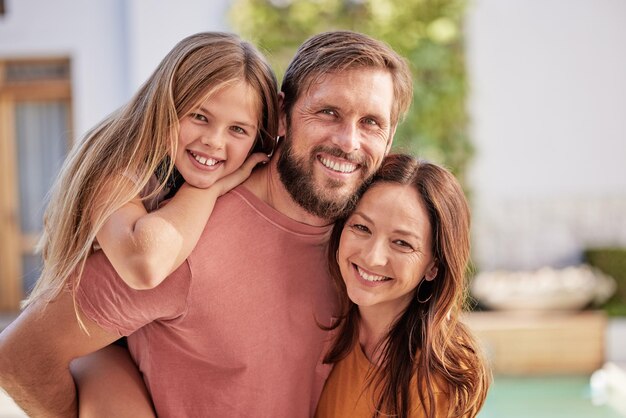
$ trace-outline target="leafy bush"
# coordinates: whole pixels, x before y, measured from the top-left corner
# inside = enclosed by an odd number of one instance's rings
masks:
[[[387,43],[410,61],[414,78],[414,98],[412,107],[406,119],[399,127],[394,140],[394,149],[415,154],[447,166],[464,182],[464,175],[473,151],[467,132],[467,117],[465,102],[467,90],[462,33],[462,22],[466,1],[460,0],[235,0],[230,13],[234,27],[244,37],[251,40],[268,53],[269,59],[280,78],[297,47],[308,37],[319,32],[335,29],[348,29],[368,34]]]
[[[606,274],[613,277],[617,283],[617,291],[605,306],[606,311],[611,315],[626,316],[626,248],[590,248],[584,251],[584,258],[585,262],[597,268]]]

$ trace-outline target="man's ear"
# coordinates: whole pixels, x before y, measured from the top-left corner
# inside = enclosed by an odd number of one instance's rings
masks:
[[[287,127],[286,114],[284,108],[284,94],[281,90],[278,95],[279,103],[279,117],[278,136],[284,137],[286,134]]]
[[[389,154],[390,151],[392,146],[395,133],[397,126],[398,125],[395,125],[391,128],[387,144],[385,150],[385,155]]]

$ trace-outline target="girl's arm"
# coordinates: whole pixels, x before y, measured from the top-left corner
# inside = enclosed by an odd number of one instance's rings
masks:
[[[120,208],[109,217],[97,235],[98,243],[117,272],[128,285],[135,289],[143,289],[154,288],[183,263],[197,243],[216,202],[217,198],[242,182],[249,176],[255,164],[269,160],[266,155],[258,153],[250,156],[240,168],[231,174],[219,180],[212,186],[206,189],[195,188],[185,183],[168,203],[156,210],[148,213],[144,207],[139,196]]]

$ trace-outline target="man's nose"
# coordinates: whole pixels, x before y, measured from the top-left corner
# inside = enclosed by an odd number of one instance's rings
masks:
[[[333,143],[340,148],[343,152],[348,153],[356,151],[360,149],[360,140],[358,128],[352,123],[346,122],[340,126],[336,133],[333,137]]]

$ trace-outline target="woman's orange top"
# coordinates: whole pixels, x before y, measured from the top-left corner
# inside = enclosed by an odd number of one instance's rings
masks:
[[[316,418],[372,418],[374,411],[374,400],[372,388],[365,389],[370,368],[375,367],[367,358],[363,352],[361,346],[357,343],[347,357],[335,364],[333,369],[325,384],[315,415]],[[411,384],[410,398],[412,403],[409,417],[414,418],[425,418],[426,414],[417,392],[416,384]],[[436,388],[435,393],[435,417],[448,417],[448,397],[446,393]]]

